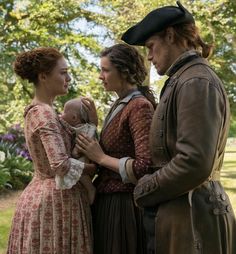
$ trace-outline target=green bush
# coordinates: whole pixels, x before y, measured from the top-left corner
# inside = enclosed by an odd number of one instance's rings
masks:
[[[3,188],[8,186],[8,183],[11,177],[9,170],[9,169],[4,167],[3,162],[5,161],[5,157],[6,157],[4,152],[2,151],[0,151],[0,164],[1,162],[0,167],[0,190],[3,189]]]
[[[9,129],[8,133],[0,135],[0,163],[1,161],[0,168],[0,190],[8,188],[17,189],[21,189],[25,187],[29,182],[32,178],[33,172],[33,167],[32,162],[25,144],[25,140],[22,128],[18,125],[14,125]]]

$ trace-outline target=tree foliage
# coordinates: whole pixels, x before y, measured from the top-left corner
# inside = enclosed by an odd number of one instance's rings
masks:
[[[209,60],[213,68],[222,80],[227,91],[230,102],[232,117],[232,124],[236,118],[236,14],[236,1],[232,0],[182,0],[181,2],[194,16],[201,35],[206,42],[214,45],[214,54]],[[176,1],[170,0],[137,0],[133,1],[115,0],[101,0],[100,3],[109,15],[109,19],[103,21],[105,25],[109,30],[108,36],[113,36],[117,41],[121,37],[122,33],[131,26],[138,22],[148,13],[152,10],[160,6],[171,5],[176,5]],[[156,82],[155,86],[157,87],[156,91],[159,91],[166,77],[164,77]],[[142,53],[145,54],[145,49],[142,49]]]
[[[89,2],[85,0],[62,0],[58,1],[54,0],[41,1],[35,0],[2,0],[0,4],[0,21],[2,25],[0,28],[0,54],[1,59],[0,66],[0,94],[0,107],[1,119],[1,127],[0,131],[8,127],[14,122],[22,122],[23,108],[31,99],[33,95],[33,85],[17,79],[13,73],[12,64],[17,53],[40,46],[50,46],[55,47],[62,51],[68,60],[71,67],[71,73],[73,80],[68,96],[61,98],[56,102],[60,110],[63,102],[69,98],[80,95],[84,95],[89,92],[93,95],[103,94],[102,87],[97,85],[97,69],[95,65],[88,59],[97,57],[102,47],[99,43],[98,35],[92,29],[100,24],[96,20],[102,15],[86,10]],[[84,24],[86,24],[87,31],[83,30]],[[86,56],[89,52],[89,57]]]
[[[132,25],[138,22],[150,11],[160,6],[169,5],[176,5],[176,1],[168,0],[74,0],[0,0],[0,21],[2,25],[0,29],[0,112],[1,116],[0,131],[14,123],[22,121],[23,108],[31,99],[33,92],[33,86],[16,78],[12,70],[12,63],[17,53],[39,46],[52,46],[61,50],[69,61],[73,81],[68,95],[59,99],[56,103],[59,110],[68,98],[80,95],[89,95],[95,99],[102,119],[102,114],[106,109],[112,97],[105,93],[98,80],[98,56],[101,49],[107,45],[107,41],[111,43],[118,42],[123,32]],[[205,41],[213,43],[215,47],[214,55],[209,59],[213,67],[224,82],[230,100],[232,115],[232,122],[235,121],[236,115],[236,49],[236,2],[232,0],[182,0],[182,4],[188,8],[194,15],[198,26]],[[152,84],[158,92],[163,83],[163,79]],[[142,54],[146,54],[145,48],[139,47]]]

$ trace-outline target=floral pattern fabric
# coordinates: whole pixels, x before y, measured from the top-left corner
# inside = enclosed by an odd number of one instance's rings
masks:
[[[81,176],[84,168],[86,159],[85,156],[80,156],[77,160],[73,159],[74,158],[69,159],[71,163],[71,166],[68,172],[63,176],[56,175],[55,179],[56,183],[56,188],[59,189],[69,189],[77,183]],[[75,139],[79,134],[83,133],[90,137],[95,137],[96,133],[96,126],[92,124],[84,123],[86,124],[81,124],[77,127],[73,127],[71,126],[65,121],[61,118],[60,119],[61,123],[67,128],[69,132],[74,133],[75,131],[76,137],[73,138]]]
[[[62,254],[67,254],[71,253],[78,254],[92,254],[92,241],[91,218],[90,209],[86,190],[79,182],[70,189],[64,190],[56,190],[55,175],[57,174],[62,175],[68,172],[72,166],[70,161],[71,145],[71,135],[60,122],[59,118],[52,108],[48,105],[40,104],[27,107],[25,113],[25,137],[30,154],[34,164],[35,173],[33,178],[22,194],[18,201],[11,229],[7,253],[10,254],[45,254],[49,253]]]

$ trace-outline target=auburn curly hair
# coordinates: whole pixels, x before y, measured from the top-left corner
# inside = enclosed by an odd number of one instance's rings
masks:
[[[64,56],[57,50],[57,49],[49,47],[41,47],[25,52],[23,52],[18,55],[17,55],[16,59],[13,64],[14,72],[24,80],[28,80],[30,82],[35,84],[35,86],[38,82],[38,75],[41,73],[50,73],[56,65],[58,60]]]

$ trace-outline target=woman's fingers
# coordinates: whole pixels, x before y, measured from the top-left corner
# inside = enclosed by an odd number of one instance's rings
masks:
[[[77,143],[83,148],[85,148],[89,143],[89,142],[88,138],[80,134],[77,138]]]
[[[80,147],[86,150],[87,147],[88,149],[88,146],[93,144],[95,141],[94,139],[88,137],[83,135],[84,134],[79,134],[77,138],[77,143],[79,146]]]
[[[82,97],[82,100],[91,105],[95,105],[93,100],[92,99],[88,97],[84,97],[83,99]]]
[[[82,101],[82,102],[86,109],[87,110],[89,111],[91,107],[91,103],[90,102],[87,98],[83,98]]]
[[[97,126],[98,124],[98,119],[96,109],[96,105],[95,107],[94,101],[89,98],[86,97],[82,99],[82,102],[86,109],[88,113],[90,122]]]
[[[91,139],[87,136],[83,134],[79,134],[77,138],[80,142],[80,140],[83,142],[89,142],[90,140]]]
[[[82,102],[86,108],[86,109],[91,110],[95,110],[93,109],[97,110],[96,109],[94,101],[89,98],[85,97],[82,99]]]
[[[84,134],[80,134],[77,138],[77,143],[76,148],[82,152],[84,154],[91,160],[97,163],[99,163],[100,160],[104,153],[101,147],[96,139],[93,139],[83,135]]]

